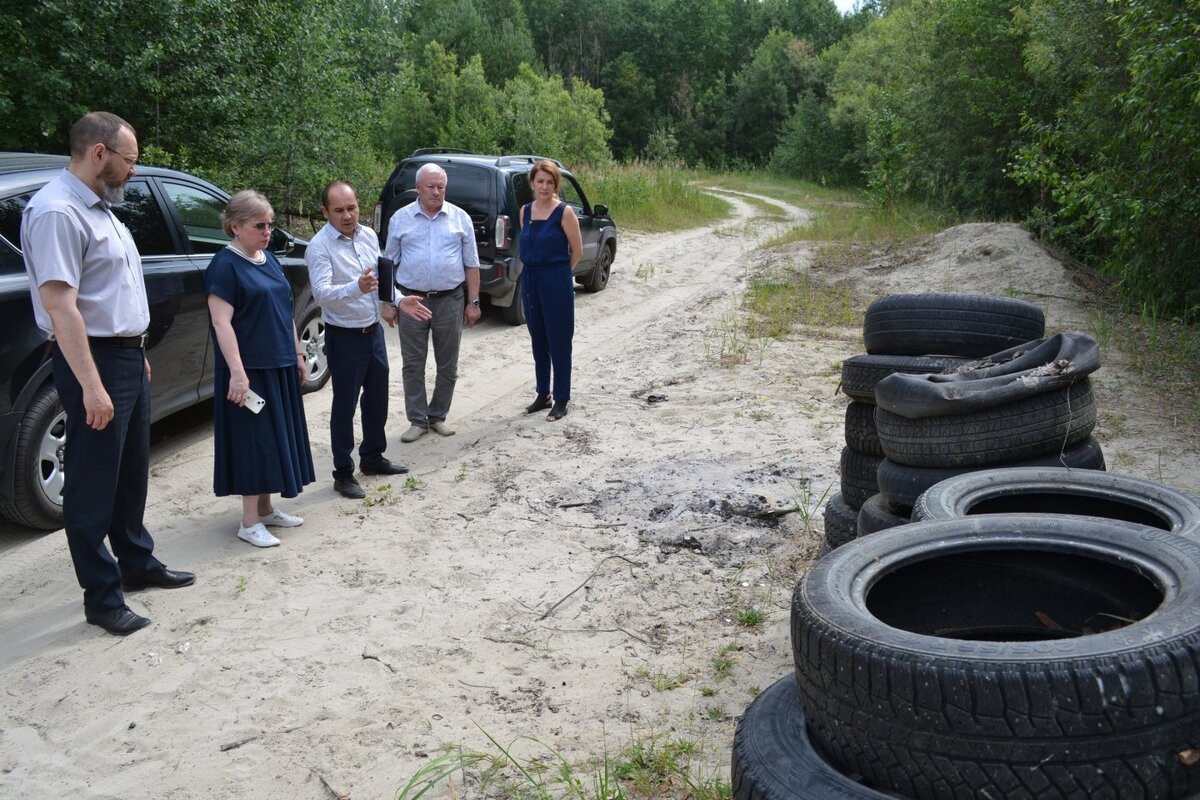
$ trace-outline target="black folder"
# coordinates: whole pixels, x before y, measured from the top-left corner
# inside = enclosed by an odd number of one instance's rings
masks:
[[[378,285],[378,296],[380,301],[395,304],[394,264],[392,260],[381,255],[378,259],[377,269]]]

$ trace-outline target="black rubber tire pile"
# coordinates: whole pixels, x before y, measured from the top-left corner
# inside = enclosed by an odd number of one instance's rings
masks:
[[[739,721],[733,745],[732,780],[734,800],[822,800],[826,798],[1175,800],[1200,796],[1200,500],[1156,482],[1104,472],[1098,445],[1090,437],[1096,414],[1086,376],[1100,364],[1096,344],[1080,333],[1041,338],[1041,331],[1027,343],[997,350],[992,356],[920,373],[891,357],[931,358],[911,353],[856,355],[842,385],[855,402],[869,404],[862,386],[873,386],[877,440],[887,461],[944,477],[917,491],[910,479],[912,524],[876,493],[863,500],[858,515],[892,516],[899,522],[832,547],[801,580],[793,593],[791,635],[795,671],[759,695]],[[966,296],[918,295],[884,299],[870,308],[981,308],[992,304]],[[866,455],[870,435],[861,408],[847,414],[847,447]],[[920,349],[943,352],[951,341],[952,314],[925,317],[922,330],[946,336]],[[1082,447],[1100,469],[1061,468],[1061,454]],[[995,467],[1044,459],[1043,465]],[[868,349],[881,345],[878,337],[866,336]]]

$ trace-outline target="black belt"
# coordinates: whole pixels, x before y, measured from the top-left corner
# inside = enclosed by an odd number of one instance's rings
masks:
[[[452,294],[458,291],[462,287],[462,283],[450,289],[442,290],[433,290],[429,291],[410,289],[402,285],[396,284],[404,296],[415,296],[429,298],[435,298]]]
[[[128,336],[100,337],[88,336],[88,340],[91,345],[95,347],[128,348],[145,349],[148,334],[144,333],[136,336]]]
[[[334,325],[327,323],[327,328],[331,328],[351,333],[368,334],[374,333],[380,324],[376,322],[364,327],[358,328],[359,327],[352,328]]]

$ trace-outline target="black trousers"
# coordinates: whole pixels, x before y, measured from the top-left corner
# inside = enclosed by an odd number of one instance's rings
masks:
[[[327,325],[325,329],[325,351],[328,361],[333,395],[330,418],[330,434],[335,478],[350,477],[353,473],[354,420],[356,407],[361,406],[362,443],[359,448],[360,465],[381,461],[386,445],[385,427],[389,403],[388,392],[389,366],[382,326],[378,325],[369,333]]]
[[[63,499],[66,535],[78,582],[84,591],[84,606],[98,610],[117,608],[125,604],[120,582],[122,571],[132,574],[159,569],[161,565],[153,555],[154,542],[143,523],[148,484],[150,399],[144,368],[144,352],[136,348],[93,347],[93,359],[114,407],[114,419],[99,432],[87,426],[82,389],[58,347],[54,347],[52,364],[54,381],[67,415]],[[105,543],[106,537],[112,548],[111,554]]]

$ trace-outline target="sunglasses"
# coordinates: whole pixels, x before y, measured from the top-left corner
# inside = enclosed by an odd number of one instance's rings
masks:
[[[275,226],[275,222],[259,222],[250,224],[249,226],[259,231],[272,230]]]

